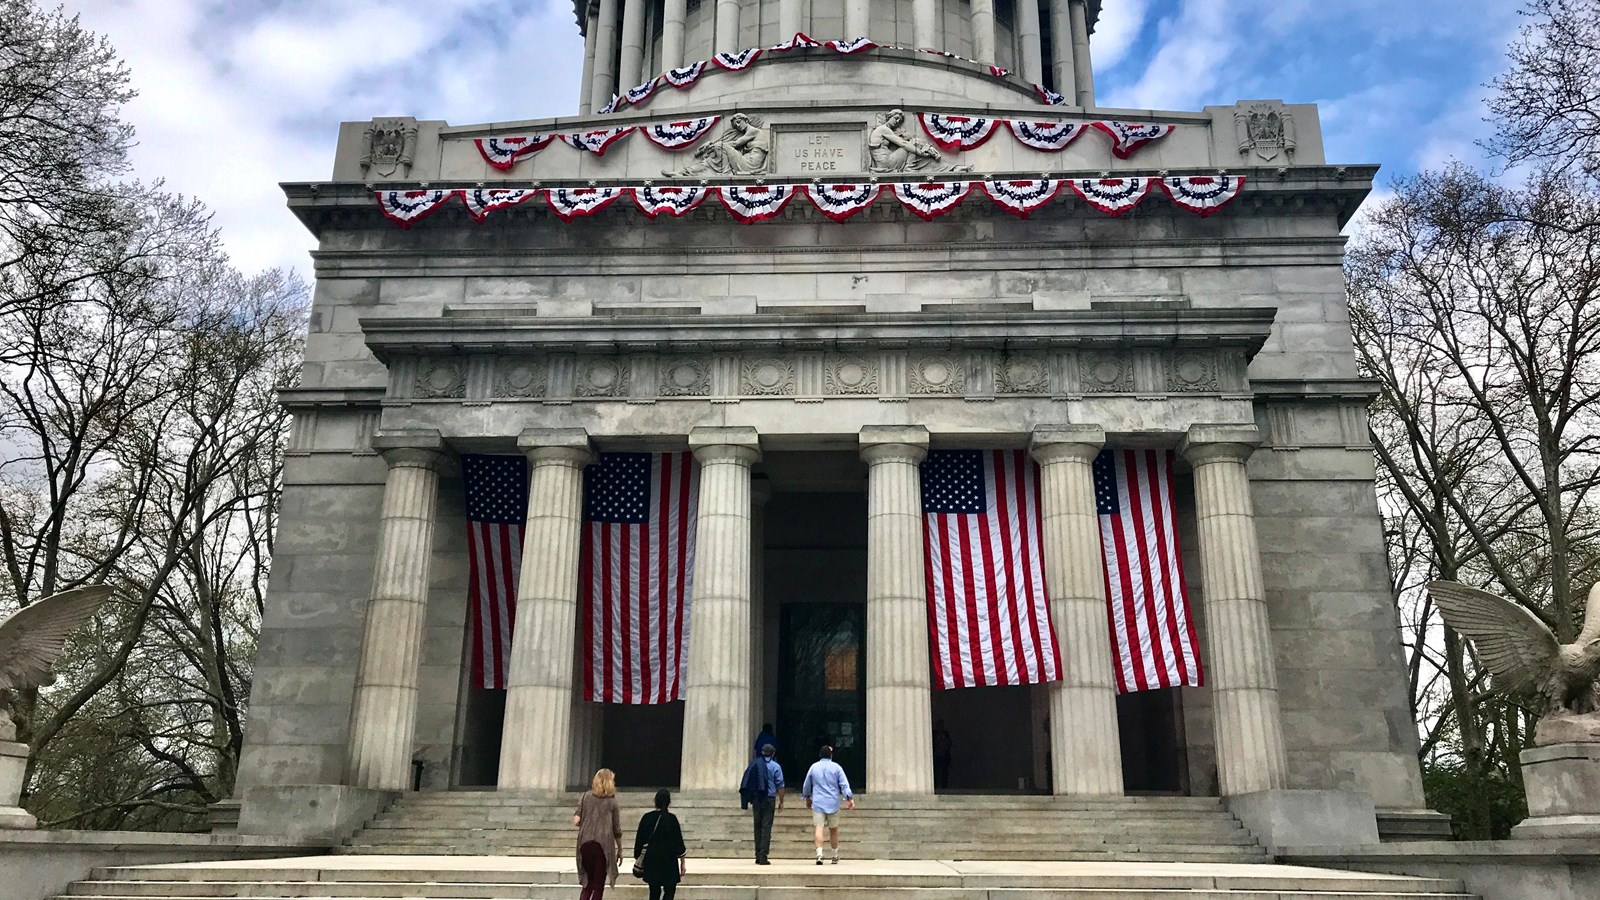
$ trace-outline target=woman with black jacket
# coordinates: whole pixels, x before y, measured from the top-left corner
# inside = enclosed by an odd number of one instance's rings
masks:
[[[650,900],[673,900],[677,883],[686,873],[685,861],[686,849],[678,820],[668,809],[670,802],[670,792],[664,789],[657,791],[654,799],[655,809],[641,818],[636,835],[634,847],[634,859],[643,858],[643,880],[650,886]]]

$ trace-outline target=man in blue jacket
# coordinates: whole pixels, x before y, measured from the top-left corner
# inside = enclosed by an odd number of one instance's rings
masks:
[[[809,768],[803,784],[802,794],[813,814],[816,864],[822,866],[824,827],[829,831],[831,850],[831,864],[839,863],[839,832],[838,815],[842,800],[852,811],[855,807],[852,792],[843,769],[832,760],[833,746],[824,745],[820,750],[820,759]]]
[[[760,748],[760,752],[748,767],[741,781],[741,808],[753,807],[756,865],[768,865],[772,827],[776,811],[781,811],[786,790],[781,766],[774,760],[775,746],[768,742]]]

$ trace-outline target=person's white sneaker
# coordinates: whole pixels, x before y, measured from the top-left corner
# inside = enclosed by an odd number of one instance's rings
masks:
[[[816,860],[815,864],[819,866],[823,865],[823,851],[820,849],[816,849]]]
[[[840,860],[839,856],[839,852],[836,848],[832,854],[831,860],[831,864],[837,865]]]

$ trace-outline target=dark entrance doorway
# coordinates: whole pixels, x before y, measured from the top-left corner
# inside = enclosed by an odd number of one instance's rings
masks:
[[[1119,695],[1117,704],[1125,790],[1131,793],[1189,794],[1190,788],[1180,689],[1172,688]]]
[[[778,759],[796,792],[823,742],[835,746],[834,760],[843,767],[856,790],[865,788],[866,735],[864,650],[865,610],[863,605],[838,603],[803,603],[783,606],[780,624],[780,658],[777,706],[779,743]]]

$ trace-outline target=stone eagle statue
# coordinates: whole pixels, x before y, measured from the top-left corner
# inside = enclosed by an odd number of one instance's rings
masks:
[[[106,586],[85,586],[41,598],[0,623],[0,690],[16,691],[55,683],[53,664],[62,652],[68,635],[89,621],[115,590]],[[15,729],[7,710],[0,709],[0,740],[15,740]]]

